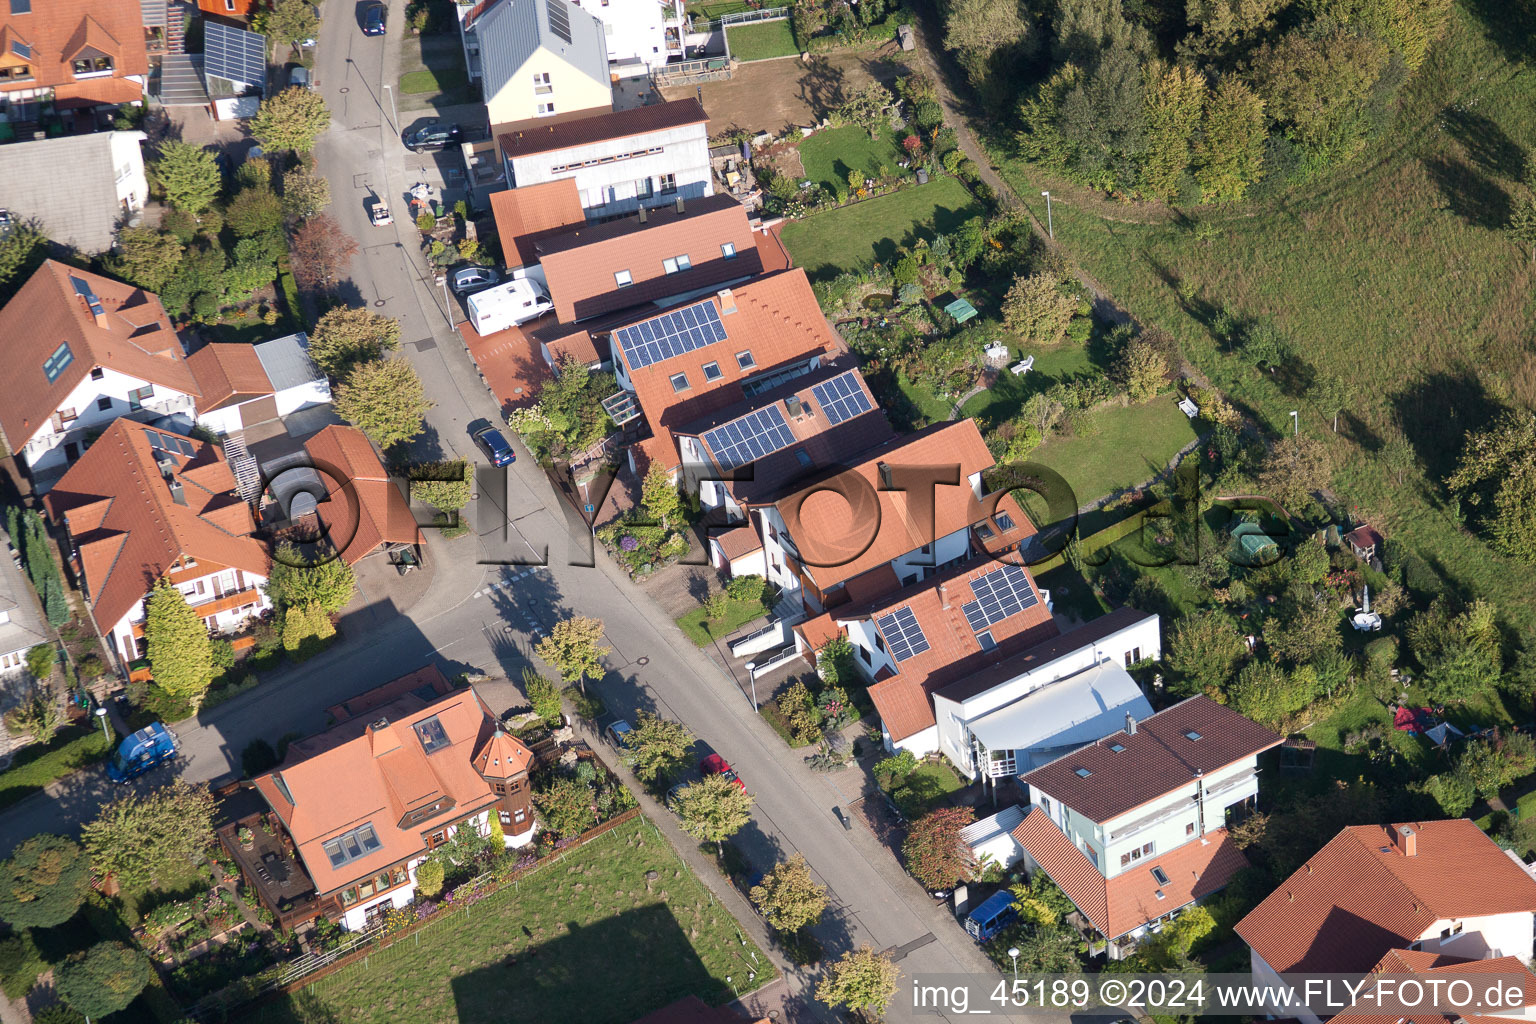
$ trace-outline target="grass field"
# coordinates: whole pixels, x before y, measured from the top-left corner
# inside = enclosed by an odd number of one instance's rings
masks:
[[[789,19],[727,27],[727,41],[731,56],[744,62],[794,55],[800,52],[794,37]]]
[[[883,130],[878,139],[871,140],[868,133],[855,125],[819,132],[805,139],[798,147],[806,178],[834,191],[849,189],[849,172],[857,169],[864,178],[876,177],[883,166],[893,171],[905,156],[892,132]]]
[[[1145,481],[1162,471],[1176,452],[1197,436],[1191,421],[1178,408],[1173,398],[1166,393],[1137,406],[1102,408],[1088,415],[1088,429],[1071,437],[1051,437],[1031,454],[1030,458],[1059,472],[1073,489],[1080,504]]]
[[[737,926],[648,821],[640,817],[466,910],[400,942],[317,982],[294,998],[260,1007],[247,1020],[288,1022],[329,1019],[386,1024],[402,1021],[462,1022],[559,1021],[622,1024],[690,993],[715,1006],[733,999],[729,975],[744,992],[767,982],[774,972],[763,952],[739,941]],[[756,981],[746,981],[753,954],[758,965]],[[647,881],[647,870],[658,871],[658,880]]]
[[[950,232],[971,217],[983,212],[958,179],[944,177],[891,194],[786,224],[781,235],[796,264],[804,268],[813,280],[835,277],[839,272],[874,261],[886,262],[894,256],[899,245],[911,245],[919,237],[931,237],[936,232]]]
[[[1469,426],[1485,422],[1501,402],[1536,403],[1536,352],[1529,343],[1536,298],[1529,255],[1501,231],[1528,151],[1536,144],[1536,78],[1526,73],[1526,43],[1534,27],[1519,6],[1464,0],[1455,7],[1448,32],[1404,91],[1397,123],[1355,160],[1330,175],[1256,203],[1179,211],[1112,204],[1019,161],[1004,161],[1004,174],[1043,220],[1042,188],[1052,190],[1056,238],[1133,314],[1172,333],[1195,364],[1247,411],[1276,431],[1286,429],[1290,409],[1302,410],[1302,425],[1333,445],[1339,467],[1332,484],[1344,503],[1372,512],[1386,535],[1405,542],[1433,562],[1451,590],[1491,598],[1516,626],[1536,625],[1527,574],[1461,528],[1439,490]],[[1299,358],[1273,377],[1223,349],[1210,327],[1223,306],[1247,317],[1269,316],[1287,334]],[[1337,437],[1306,397],[1306,384],[1318,371],[1334,371],[1352,384],[1356,393]],[[1396,488],[1371,455],[1398,430],[1414,445],[1423,473]]]
[[[1003,423],[1017,415],[1027,400],[1034,394],[1045,391],[1060,380],[1095,369],[1084,346],[1064,344],[1045,350],[1024,350],[1014,343],[1010,350],[1010,362],[1029,354],[1035,355],[1034,368],[1028,374],[1020,375],[1004,372],[992,387],[972,397],[962,408],[962,415],[977,418],[983,427]]]
[[[731,599],[728,603],[726,616],[720,621],[707,621],[706,610],[701,607],[685,613],[676,620],[679,627],[695,644],[702,647],[719,638],[724,637],[757,618],[768,614],[770,610],[759,601],[750,602]]]
[[[436,70],[416,70],[400,76],[400,91],[405,94],[455,94],[464,89],[466,84],[466,77],[463,71],[455,68]]]

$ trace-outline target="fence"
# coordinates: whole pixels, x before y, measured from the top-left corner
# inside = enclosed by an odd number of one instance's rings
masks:
[[[690,32],[711,32],[733,26],[779,20],[784,20],[790,17],[791,8],[786,6],[726,14],[717,19],[706,20],[696,19],[690,22]]]

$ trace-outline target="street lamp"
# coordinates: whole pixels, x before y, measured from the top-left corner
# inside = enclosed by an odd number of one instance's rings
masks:
[[[108,733],[107,716],[108,712],[106,706],[98,706],[95,712],[96,716],[100,719],[103,730],[104,738],[110,741],[110,737]]]
[[[391,124],[392,129],[399,131],[398,126],[399,122],[393,90],[389,84],[385,84],[381,87],[388,92],[391,100],[392,123]]]
[[[1019,947],[1010,947],[1007,952],[1013,962],[1013,968],[1015,981],[1018,981],[1017,961],[1020,954]]]
[[[1051,193],[1047,190],[1041,192],[1041,195],[1046,198],[1047,204],[1048,226],[1048,232],[1051,239],[1054,240],[1054,236],[1052,216]]]
[[[1292,410],[1289,414],[1293,421],[1293,436],[1299,435],[1299,414],[1297,410]]]

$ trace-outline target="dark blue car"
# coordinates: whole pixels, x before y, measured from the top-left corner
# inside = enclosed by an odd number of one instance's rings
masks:
[[[374,4],[365,10],[363,31],[366,36],[379,36],[385,34],[386,7],[382,4]]]
[[[511,445],[501,433],[496,428],[487,428],[475,434],[474,439],[485,452],[494,467],[500,467],[515,462],[516,455]]]

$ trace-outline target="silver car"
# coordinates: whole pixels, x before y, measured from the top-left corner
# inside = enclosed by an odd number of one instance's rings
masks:
[[[290,70],[288,78],[288,86],[307,89],[313,88],[310,70],[302,66],[296,66]]]
[[[450,286],[455,294],[466,294],[499,283],[500,277],[494,269],[480,266],[469,266],[452,271],[450,275]]]

